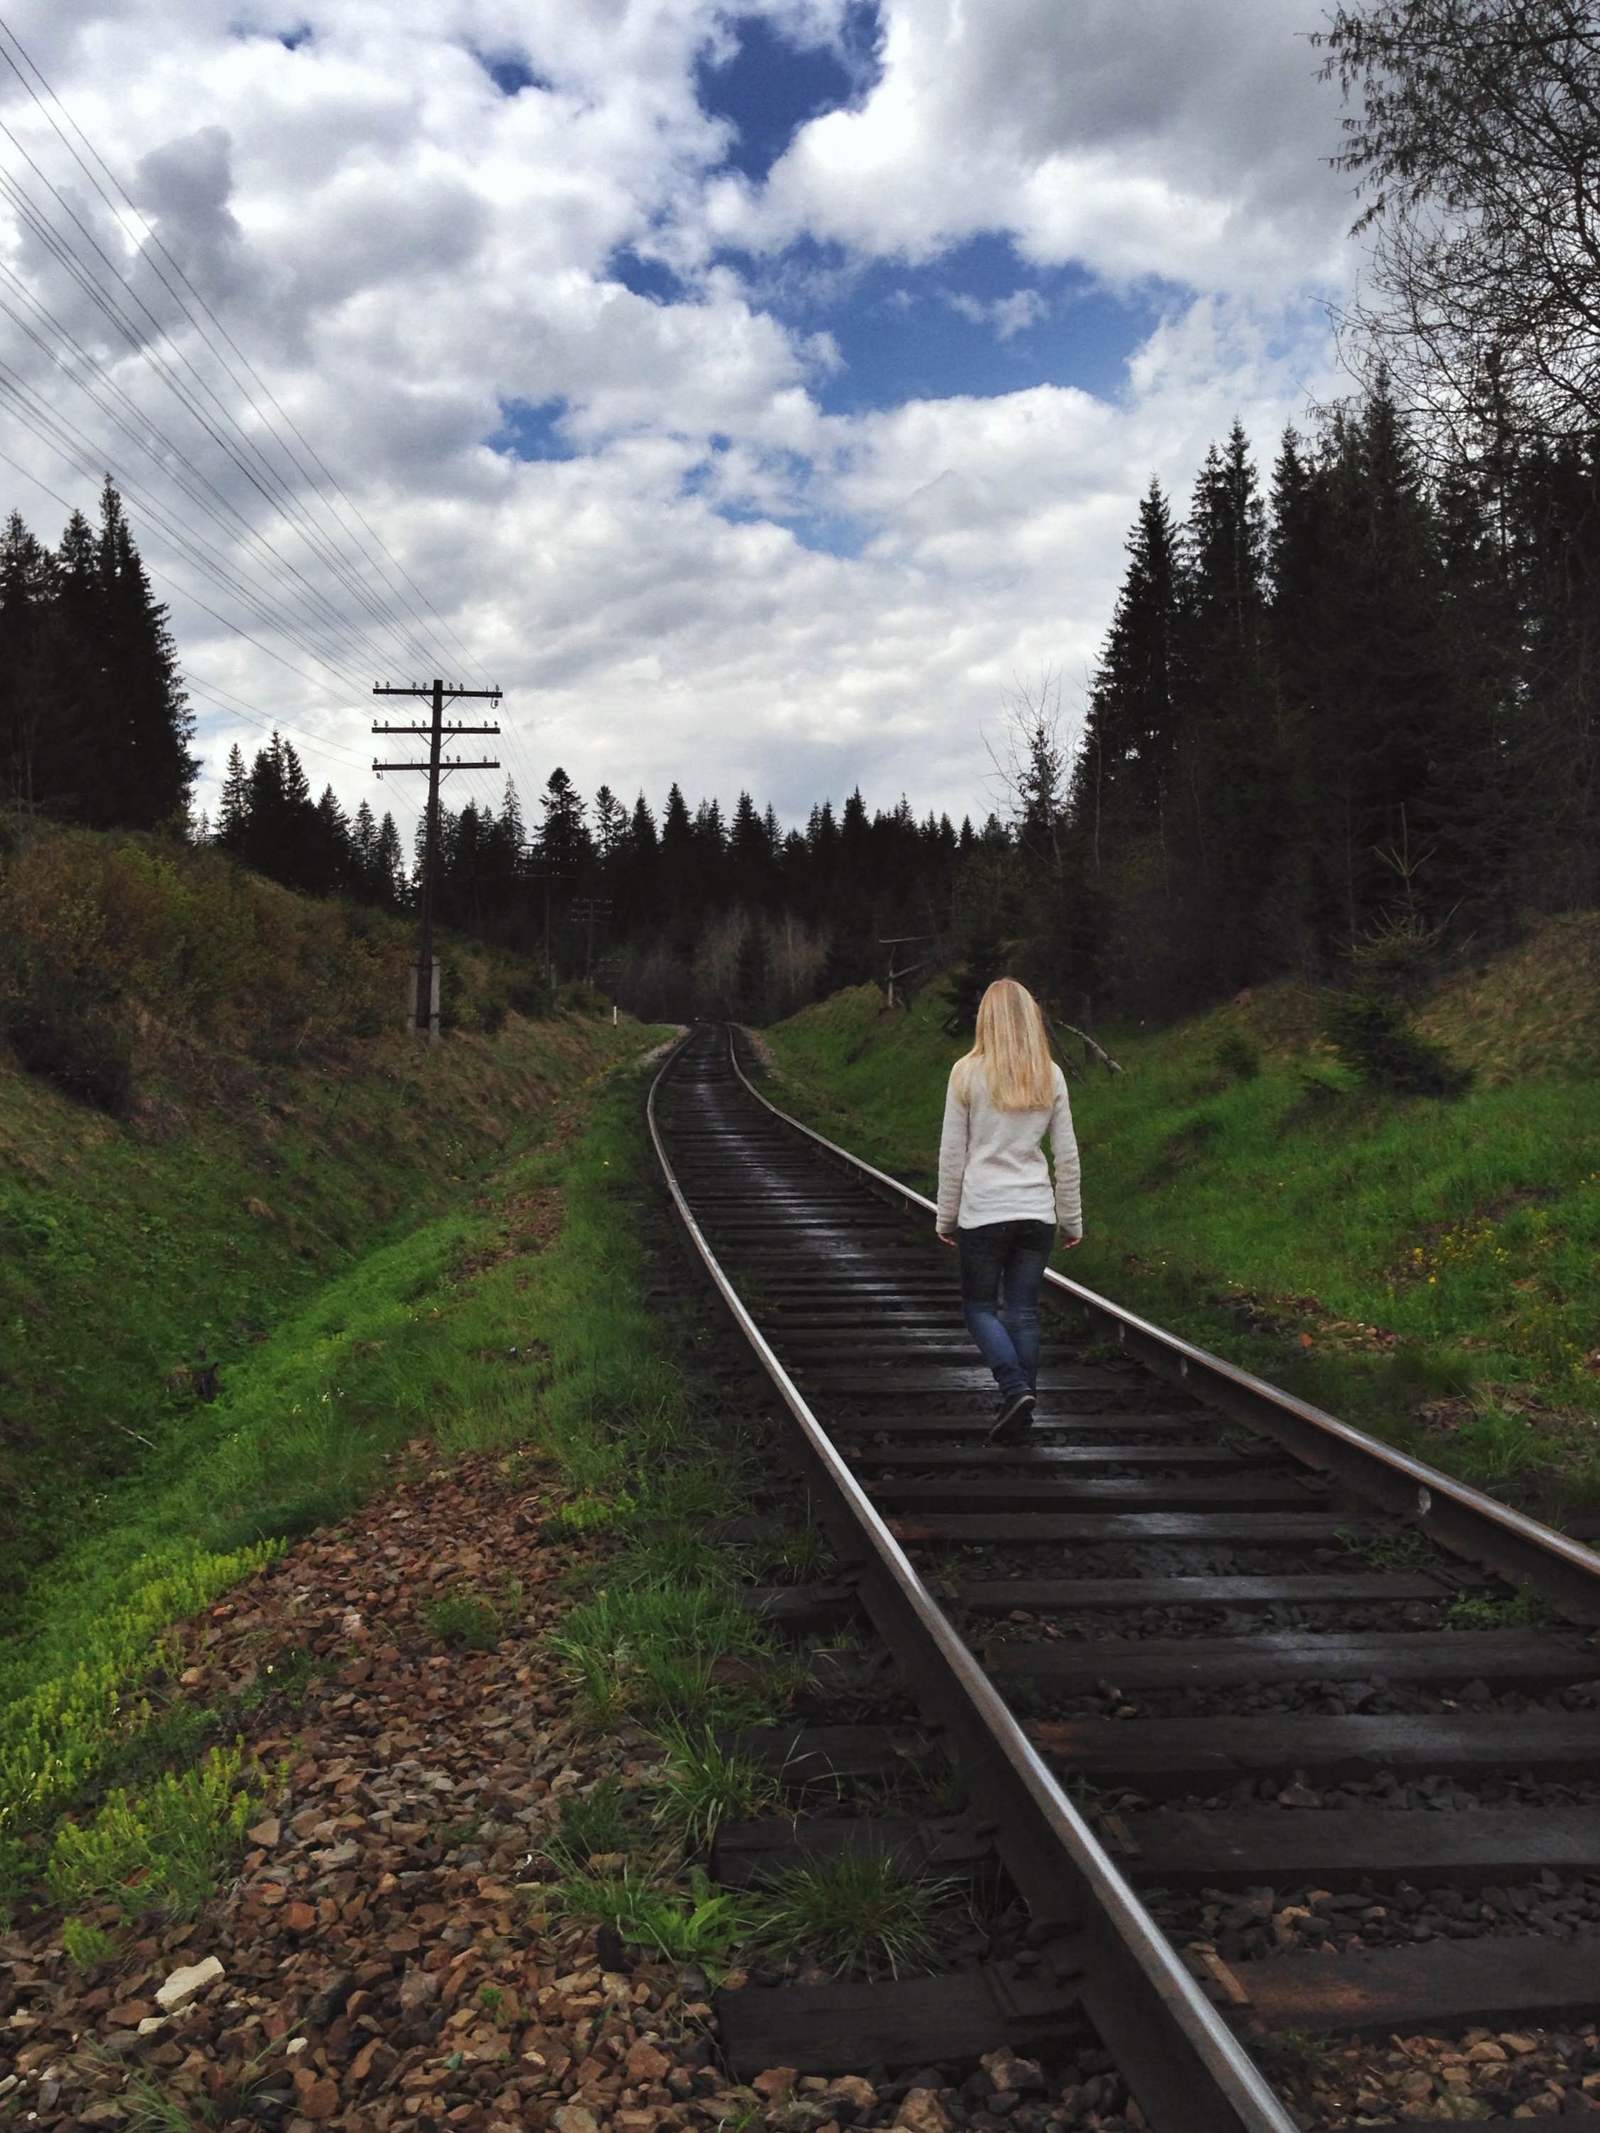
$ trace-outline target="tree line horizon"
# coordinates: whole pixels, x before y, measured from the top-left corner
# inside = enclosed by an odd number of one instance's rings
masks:
[[[1364,946],[1405,935],[1437,948],[1507,939],[1524,913],[1600,902],[1594,595],[1600,576],[1600,447],[1592,437],[1483,444],[1428,467],[1382,377],[1361,400],[1331,412],[1312,439],[1286,431],[1265,487],[1241,426],[1206,454],[1182,519],[1153,480],[1127,539],[1128,564],[1074,748],[1065,743],[1048,683],[1010,706],[1006,801],[981,821],[824,800],[791,829],[744,791],[730,812],[673,784],[660,810],[601,785],[587,801],[559,767],[539,794],[531,827],[512,779],[498,809],[474,801],[441,811],[439,914],[442,922],[607,986],[643,1014],[692,1008],[766,1020],[826,990],[886,974],[885,935],[924,940],[929,958],[979,971],[1004,962],[1073,1014],[1177,1012],[1286,973],[1325,983]],[[98,533],[77,513],[52,553],[13,514],[0,543],[0,760],[13,809],[95,826],[162,830],[213,843],[289,887],[405,910],[415,894],[422,827],[409,854],[393,818],[312,790],[291,737],[276,731],[251,759],[230,750],[215,823],[191,822],[193,724],[163,608],[154,602],[115,488],[106,483]]]

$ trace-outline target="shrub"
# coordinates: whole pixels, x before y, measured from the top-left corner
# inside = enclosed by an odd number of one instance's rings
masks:
[[[1356,989],[1332,995],[1325,1028],[1338,1057],[1370,1088],[1399,1093],[1454,1098],[1471,1086],[1471,1073],[1455,1065],[1441,1047],[1412,1028],[1399,1000],[1371,990]]]
[[[1261,1066],[1261,1057],[1258,1047],[1239,1031],[1227,1033],[1218,1045],[1215,1057],[1217,1072],[1227,1080],[1248,1081],[1258,1077]]]
[[[77,1972],[86,1973],[112,1958],[117,1953],[119,1945],[115,1936],[101,1927],[82,1919],[68,1917],[62,1925],[62,1946],[68,1961]]]
[[[916,1879],[884,1853],[847,1851],[786,1872],[774,1879],[757,1936],[759,1943],[784,1960],[812,1960],[836,1972],[864,1971],[894,1976],[934,1967],[937,1914],[955,1894],[954,1883]]]
[[[462,1649],[491,1650],[497,1645],[503,1632],[502,1617],[497,1607],[483,1595],[459,1588],[430,1600],[419,1610],[426,1625],[446,1644]]]
[[[127,1117],[132,1110],[135,1086],[131,1034],[118,1025],[108,1003],[98,1002],[69,985],[53,996],[46,985],[29,983],[12,1000],[0,1024],[20,1064],[71,1096],[114,1117]]]
[[[156,1904],[178,1915],[192,1915],[215,1892],[222,1873],[266,1795],[260,1772],[246,1763],[242,1747],[213,1751],[197,1771],[164,1775],[139,1798],[114,1789],[89,1824],[64,1823],[52,1847],[46,1879],[53,1899],[64,1907],[111,1900],[131,1917]]]

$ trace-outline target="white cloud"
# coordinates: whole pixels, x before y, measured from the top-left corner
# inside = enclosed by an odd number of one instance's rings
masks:
[[[887,0],[882,78],[859,109],[829,112],[803,129],[761,189],[732,176],[711,186],[706,222],[724,240],[771,247],[807,231],[865,250],[923,259],[977,231],[1010,231],[1024,256],[1044,265],[1076,260],[1115,283],[1148,274],[1197,287],[1277,293],[1309,276],[1338,277],[1347,195],[1325,162],[1338,145],[1338,98],[1315,74],[1301,0],[1151,0],[1132,12],[1119,0],[986,0]]]
[[[975,324],[991,324],[1001,342],[1005,342],[1038,323],[1047,315],[1048,306],[1038,291],[1023,286],[1006,296],[985,302],[963,291],[954,292],[948,300],[952,308]]]
[[[508,686],[506,761],[526,789],[560,760],[584,787],[757,791],[791,812],[860,781],[876,801],[981,808],[986,764],[978,730],[1015,680],[1055,667],[1072,683],[1093,658],[1123,566],[1122,537],[1152,470],[1183,494],[1205,445],[1241,413],[1263,455],[1327,370],[1326,332],[1308,302],[1338,267],[1342,203],[1317,158],[1333,122],[1286,0],[1061,8],[1056,0],[887,0],[883,78],[860,105],[805,127],[762,190],[719,172],[727,133],[695,105],[694,57],[729,19],[706,0],[314,0],[244,11],[221,0],[21,0],[13,26],[289,415],[360,511],[483,665]],[[12,84],[2,115],[197,364],[185,386],[221,430],[213,390],[267,453],[271,478],[240,437],[209,437],[34,238],[0,225],[0,254],[105,364],[141,414],[159,421],[228,500],[207,517],[31,344],[8,334],[5,356],[86,439],[80,471],[25,435],[13,450],[49,485],[88,504],[103,465],[125,470],[294,616],[292,639],[273,638],[132,505],[146,558],[327,684],[312,688],[171,593],[185,663],[333,753],[307,762],[352,800],[369,787],[369,681],[459,667],[463,658],[429,617],[388,629],[252,484],[285,480],[325,529],[335,525],[315,487],[280,454],[45,125]],[[1010,233],[1024,262],[1079,261],[1107,281],[1182,284],[1113,403],[1062,385],[923,401],[848,417],[824,412],[823,387],[842,359],[824,324],[788,325],[781,291],[715,261],[723,240],[773,251],[798,234],[923,260],[981,229]],[[519,463],[488,445],[512,404],[558,404],[566,458]],[[1005,297],[947,299],[1009,341],[1041,317],[1041,298],[1022,278]],[[688,276],[679,301],[633,294],[611,267],[626,244]],[[775,0],[768,12],[812,39],[836,29],[843,0]],[[521,59],[546,86],[503,97],[476,55]],[[205,711],[209,771],[258,732]],[[52,502],[8,474],[7,495],[43,534],[60,521]]]

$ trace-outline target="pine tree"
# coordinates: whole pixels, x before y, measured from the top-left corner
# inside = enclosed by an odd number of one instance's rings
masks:
[[[594,843],[596,855],[603,865],[607,865],[618,855],[628,820],[627,810],[606,783],[597,788],[594,800]]]
[[[564,769],[554,769],[539,800],[543,818],[538,840],[540,856],[558,878],[575,885],[590,853],[590,837],[584,820],[585,805]]]
[[[315,806],[307,830],[305,887],[309,893],[325,896],[350,891],[354,885],[355,874],[349,821],[331,786],[326,785]]]
[[[1268,658],[1265,512],[1244,431],[1234,422],[1225,452],[1208,451],[1185,530],[1186,568],[1182,599],[1180,685],[1188,699],[1178,723],[1180,758],[1173,832],[1188,890],[1181,905],[1183,954],[1197,996],[1234,989],[1287,955],[1294,928],[1280,904],[1284,849],[1292,831],[1285,789],[1288,766],[1280,760],[1276,700]]]
[[[1163,888],[1170,887],[1168,845],[1170,790],[1180,684],[1176,638],[1179,625],[1180,572],[1171,513],[1158,483],[1152,482],[1128,543],[1129,564],[1089,700],[1084,740],[1074,777],[1072,814],[1090,849],[1092,873],[1124,860],[1136,843],[1156,849]]]
[[[100,758],[100,820],[147,828],[180,823],[187,818],[189,795],[200,766],[188,749],[195,725],[180,678],[165,607],[155,602],[115,488],[108,478],[102,493],[97,558],[101,611],[100,677],[94,700]]]
[[[220,795],[216,842],[225,849],[237,853],[243,851],[248,840],[249,818],[249,780],[241,750],[236,742],[230,749]]]
[[[362,902],[375,903],[383,902],[378,849],[378,830],[368,802],[364,797],[359,803],[350,830],[352,891]]]
[[[279,879],[289,838],[289,813],[285,794],[282,746],[279,735],[274,731],[269,745],[258,749],[248,777],[243,814],[245,826],[238,850],[245,864]]]
[[[100,826],[117,820],[112,751],[105,746],[113,722],[106,703],[105,614],[94,531],[81,511],[71,514],[57,553],[48,656],[53,696],[49,783],[36,793],[36,803],[53,816]]]
[[[1426,809],[1433,756],[1448,709],[1450,666],[1443,631],[1443,582],[1436,521],[1400,414],[1381,383],[1356,417],[1335,425],[1323,450],[1332,532],[1320,594],[1322,621],[1310,757],[1318,794],[1322,872],[1334,891],[1332,946],[1349,946],[1381,920],[1396,894],[1393,860]]]
[[[375,886],[378,900],[390,909],[403,908],[409,901],[408,885],[402,844],[391,812],[385,811],[379,826],[376,850]]]
[[[28,530],[19,513],[12,512],[0,543],[0,803],[45,809],[65,786],[68,767],[62,756],[50,650],[57,577],[56,560]]]

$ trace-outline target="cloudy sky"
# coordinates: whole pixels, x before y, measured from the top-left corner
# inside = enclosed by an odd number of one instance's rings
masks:
[[[1337,387],[1326,311],[1351,276],[1349,183],[1328,171],[1341,113],[1308,45],[1321,0],[773,0],[744,9],[691,0],[0,0],[0,337],[3,500],[48,539],[112,468],[171,614],[195,700],[209,799],[226,749],[279,722],[349,803],[365,792],[412,821],[420,779],[371,780],[371,682],[443,674],[504,684],[502,757],[526,796],[560,762],[584,789],[754,793],[789,818],[859,782],[871,803],[981,811],[1006,699],[1055,675],[1070,724],[1120,581],[1125,530],[1152,472],[1184,499],[1204,449],[1239,414],[1267,463],[1282,425]],[[484,773],[452,782],[452,801],[499,791]]]

